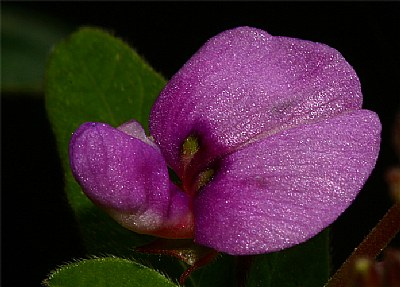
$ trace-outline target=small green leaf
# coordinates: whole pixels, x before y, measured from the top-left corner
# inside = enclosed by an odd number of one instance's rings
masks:
[[[73,178],[69,165],[68,150],[69,141],[73,132],[84,122],[104,122],[116,126],[134,118],[147,128],[150,109],[155,99],[165,84],[165,80],[145,63],[127,44],[108,33],[99,29],[86,27],[80,29],[64,41],[57,45],[50,56],[46,72],[45,95],[47,112],[56,138],[59,152],[65,173],[66,194],[79,222],[84,240],[89,254],[100,255],[105,253],[117,255],[127,255],[134,247],[148,242],[150,237],[142,236],[123,228],[97,207],[83,194],[80,187]]]
[[[177,286],[161,274],[147,267],[126,259],[114,258],[98,258],[96,259],[84,260],[64,266],[51,273],[48,279],[44,280],[44,285],[50,287],[75,287],[79,286],[92,287],[107,287],[111,286],[116,287],[169,287]]]
[[[329,251],[329,231],[327,229],[315,237],[304,243],[282,251],[269,254],[254,256],[248,276],[246,287],[256,287],[260,286],[267,287],[272,287],[276,286],[285,287],[295,287],[299,286],[306,287],[318,287],[322,286],[327,282],[329,275],[330,262]]]

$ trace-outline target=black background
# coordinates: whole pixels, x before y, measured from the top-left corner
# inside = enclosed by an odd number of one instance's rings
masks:
[[[1,5],[18,6],[26,10],[52,16],[74,29],[83,25],[92,25],[105,28],[129,43],[158,71],[169,79],[207,39],[226,29],[244,25],[263,29],[274,35],[294,37],[325,43],[339,50],[358,73],[364,96],[364,108],[377,112],[383,124],[381,152],[375,170],[355,202],[332,226],[334,269],[341,263],[383,215],[391,203],[384,177],[386,170],[398,162],[390,141],[391,128],[396,112],[399,108],[400,88],[400,47],[399,43],[400,29],[400,5],[394,2],[355,2],[351,3],[337,2],[328,3],[322,2],[210,2],[206,3],[128,2],[57,2],[12,3],[8,2]],[[76,225],[63,193],[63,177],[54,141],[44,108],[43,97],[33,97],[23,94],[16,96],[2,96],[2,281],[2,286],[39,286],[47,273],[58,265],[86,255],[80,243]],[[397,237],[393,245],[399,246]]]

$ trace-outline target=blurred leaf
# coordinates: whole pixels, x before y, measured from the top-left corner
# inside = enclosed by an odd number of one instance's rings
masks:
[[[44,282],[45,286],[54,287],[75,287],[79,286],[92,287],[107,287],[111,286],[116,287],[159,287],[178,286],[159,273],[142,265],[136,263],[125,259],[115,258],[99,258],[95,259],[85,260],[67,265],[62,267],[51,274],[48,279]]]
[[[1,30],[1,92],[25,92],[37,94],[42,93],[43,86],[44,70],[47,58],[53,45],[62,38],[72,31],[64,25],[53,18],[48,16],[21,9],[12,8],[5,4],[2,11]]]
[[[317,287],[324,286],[328,279],[330,267],[329,246],[329,230],[326,230],[315,237],[304,243],[288,249],[279,252],[255,256],[253,259],[248,275],[246,287],[259,287],[257,286],[270,287],[278,286],[283,287],[293,287],[297,286],[308,287]]]
[[[68,156],[68,146],[71,135],[82,123],[90,121],[99,122],[104,122],[117,126],[133,118],[142,123],[145,128],[148,124],[148,115],[153,102],[165,84],[165,80],[148,66],[130,47],[120,40],[101,30],[87,27],[79,30],[57,46],[49,59],[46,76],[46,106],[48,114],[56,139],[65,174],[66,192],[70,203],[78,219],[87,249],[90,254],[100,255],[105,253],[117,255],[127,255],[134,247],[148,242],[152,237],[139,235],[123,228],[97,207],[85,196],[71,174]]]

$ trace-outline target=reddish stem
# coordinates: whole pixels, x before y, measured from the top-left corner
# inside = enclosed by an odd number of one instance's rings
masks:
[[[201,267],[209,263],[214,260],[219,253],[217,252],[219,251],[211,250],[208,254],[197,261],[196,260],[195,264],[190,267],[181,275],[179,280],[179,284],[183,286],[186,280],[191,274],[191,273],[195,271]]]
[[[367,236],[343,264],[324,287],[341,287],[345,286],[349,279],[356,260],[363,257],[372,258],[376,258],[400,230],[400,202],[396,202],[387,212],[377,225],[375,226]]]

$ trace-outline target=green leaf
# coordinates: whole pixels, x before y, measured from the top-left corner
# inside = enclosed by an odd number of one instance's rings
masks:
[[[104,122],[117,126],[133,118],[139,121],[147,129],[150,109],[155,99],[166,82],[162,77],[148,66],[127,44],[108,33],[96,28],[85,27],[80,29],[64,41],[57,45],[50,56],[46,72],[45,95],[47,112],[56,138],[59,152],[65,173],[66,194],[80,224],[82,234],[88,253],[96,255],[106,254],[127,255],[134,247],[148,242],[151,237],[139,235],[123,228],[97,207],[85,196],[71,174],[68,156],[68,146],[71,135],[83,122]]]
[[[329,251],[329,230],[326,230],[315,237],[304,243],[288,249],[279,252],[255,256],[253,259],[248,275],[248,279],[246,287],[254,287],[258,286],[269,287],[277,286],[284,287],[293,287],[297,286],[308,287],[318,287],[322,286],[327,282],[329,275],[330,262]]]
[[[98,258],[96,259],[84,260],[64,266],[50,274],[49,278],[43,282],[45,286],[54,287],[75,287],[79,286],[92,287],[107,287],[111,286],[116,287],[160,287],[177,286],[161,274],[144,266],[126,259],[114,258]]]
[[[14,94],[24,92],[34,93],[36,95],[42,95],[44,73],[46,60],[54,44],[71,32],[71,29],[64,24],[51,17],[32,11],[19,8],[11,7],[5,3],[2,13],[1,30],[1,37],[2,41],[1,48],[1,67],[2,71],[1,76],[1,89],[2,93],[12,93]]]

